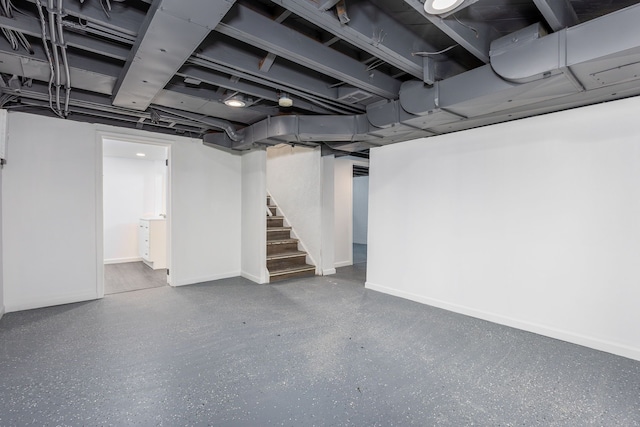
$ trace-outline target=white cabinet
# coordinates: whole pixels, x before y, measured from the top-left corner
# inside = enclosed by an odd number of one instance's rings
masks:
[[[141,219],[139,223],[139,252],[143,262],[155,270],[166,268],[166,219]]]

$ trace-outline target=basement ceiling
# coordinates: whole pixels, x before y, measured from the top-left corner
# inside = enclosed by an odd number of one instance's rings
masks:
[[[411,139],[441,134],[640,94],[640,33],[640,4],[627,0],[468,0],[452,12],[441,16],[429,15],[420,0],[24,0],[0,1],[0,74],[0,108],[75,120],[204,138],[205,144],[236,151],[283,143],[323,147],[326,154],[366,156],[370,148]],[[240,101],[242,107],[229,106],[231,100]]]

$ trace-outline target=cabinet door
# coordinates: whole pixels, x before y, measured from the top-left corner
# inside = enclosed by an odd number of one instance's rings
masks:
[[[139,232],[138,236],[139,250],[139,256],[146,260],[149,260],[149,222],[142,220],[139,223]]]

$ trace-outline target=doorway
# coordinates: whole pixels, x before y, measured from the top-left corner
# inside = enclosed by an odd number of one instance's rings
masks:
[[[169,200],[168,194],[169,184],[168,162],[169,146],[114,139],[103,137],[103,217],[104,295],[167,286],[168,248],[167,244]]]
[[[354,162],[353,167],[353,188],[352,192],[353,198],[353,224],[352,228],[353,236],[353,264],[366,264],[367,260],[367,241],[368,219],[369,170],[368,164],[362,162],[358,163]]]

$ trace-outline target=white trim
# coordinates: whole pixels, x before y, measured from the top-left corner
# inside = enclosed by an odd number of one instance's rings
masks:
[[[335,262],[335,268],[337,268],[349,266],[353,265],[353,262],[348,260],[347,261],[343,261]]]
[[[259,277],[243,271],[240,275],[242,277],[247,279],[258,284],[264,284],[265,282]]]
[[[380,285],[367,281],[365,284],[365,288],[439,308],[484,320],[527,331],[579,345],[610,353],[640,361],[640,348],[636,348],[623,344],[583,335],[560,329],[553,328],[535,323],[523,321],[509,317],[479,310],[464,306],[426,297]]]
[[[224,273],[210,276],[206,276],[189,278],[176,281],[171,286],[183,286],[212,281],[229,278],[241,276],[241,271],[234,271],[232,272]]]
[[[128,258],[121,258],[105,259],[104,262],[105,265],[110,264],[128,263],[133,262],[139,262],[143,260],[141,257],[130,257]]]
[[[75,293],[63,295],[46,297],[39,297],[27,299],[11,304],[5,306],[6,311],[7,313],[59,305],[88,301],[98,299],[98,297],[95,292],[82,292],[80,293]]]
[[[325,269],[322,271],[322,275],[324,276],[336,274],[336,270],[335,268],[331,268],[329,269]]]

